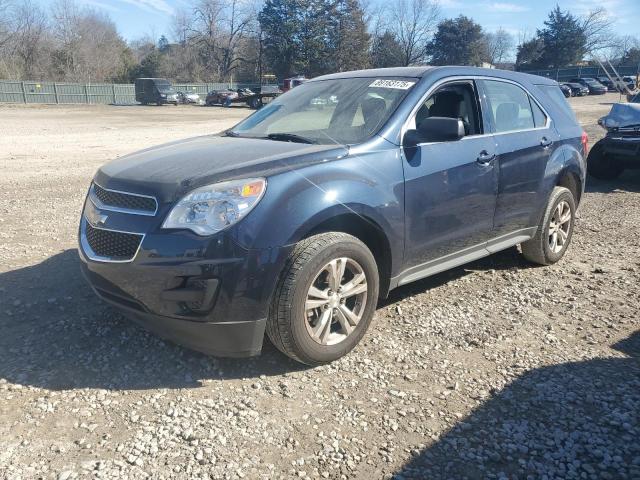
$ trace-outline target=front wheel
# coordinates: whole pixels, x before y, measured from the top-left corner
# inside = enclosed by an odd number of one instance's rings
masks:
[[[574,227],[576,207],[575,200],[571,191],[563,187],[555,187],[550,196],[545,213],[534,237],[521,244],[522,255],[529,261],[542,265],[550,265],[556,263],[564,256],[571,240]]]
[[[347,234],[332,232],[313,236],[298,243],[286,263],[276,288],[267,323],[267,334],[274,345],[281,351],[293,359],[309,365],[317,365],[331,362],[345,355],[355,347],[365,333],[373,317],[377,303],[379,286],[378,268],[371,252],[359,239]]]

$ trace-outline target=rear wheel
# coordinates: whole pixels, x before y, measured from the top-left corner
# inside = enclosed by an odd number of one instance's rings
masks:
[[[551,194],[541,223],[538,228],[534,237],[521,245],[522,254],[529,261],[542,265],[548,265],[558,262],[564,255],[570,243],[572,237],[575,219],[576,203],[571,191],[563,187],[555,187]]]
[[[261,99],[259,98],[254,98],[249,101],[249,107],[253,109],[259,109],[263,104]]]
[[[606,180],[611,180],[619,177],[625,169],[609,155],[605,153],[604,148],[601,142],[597,142],[590,150],[587,161],[587,171],[589,175],[597,179]]]
[[[355,347],[367,330],[377,306],[379,282],[377,266],[374,257],[367,247],[355,237],[342,233],[333,232],[316,235],[300,242],[289,257],[276,289],[267,324],[267,334],[274,345],[289,357],[309,365],[316,365],[331,362],[345,355]]]

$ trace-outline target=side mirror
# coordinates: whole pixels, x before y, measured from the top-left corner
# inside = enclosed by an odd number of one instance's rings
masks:
[[[405,134],[403,140],[403,145],[405,149],[405,153],[408,158],[411,158],[415,152],[415,147],[419,144],[424,143],[458,141],[465,136],[465,130],[464,123],[460,119],[445,117],[429,117],[422,120],[418,128],[414,130],[408,130]]]
[[[465,136],[465,130],[463,121],[457,118],[441,117],[428,117],[421,122],[417,131],[422,139],[420,143],[433,142],[440,142],[455,141],[459,140]]]
[[[428,117],[421,121],[417,130],[407,130],[402,141],[406,157],[411,161],[416,152],[416,148],[420,143],[441,142],[453,142],[460,139],[465,136],[464,123],[459,118],[441,117]]]

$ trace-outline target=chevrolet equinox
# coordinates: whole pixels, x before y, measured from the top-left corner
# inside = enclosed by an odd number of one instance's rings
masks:
[[[260,354],[265,332],[274,345],[288,356],[310,365],[328,363],[348,353],[362,338],[372,320],[378,300],[397,287],[517,245],[528,260],[545,266],[561,260],[571,242],[577,205],[584,190],[587,139],[556,82],[527,74],[467,67],[410,67],[347,72],[319,77],[298,86],[223,133],[173,142],[128,155],[101,167],[91,183],[80,222],[79,240],[82,269],[96,294],[154,332],[196,350],[219,356],[244,356]]]

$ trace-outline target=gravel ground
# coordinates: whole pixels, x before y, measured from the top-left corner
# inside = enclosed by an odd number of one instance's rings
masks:
[[[250,112],[242,108],[70,106],[66,107],[0,106],[0,402],[0,479],[131,478],[248,478],[415,478],[640,479],[640,235],[640,172],[629,172],[615,182],[591,182],[581,206],[572,245],[565,259],[554,267],[536,268],[523,261],[515,248],[394,291],[390,299],[380,304],[368,335],[348,357],[328,366],[308,369],[290,361],[266,343],[262,357],[240,360],[216,359],[189,351],[146,333],[97,300],[80,275],[76,249],[76,228],[85,192],[96,168],[110,159],[145,146],[224,129]],[[594,123],[618,96],[571,99],[593,142],[603,134]]]

